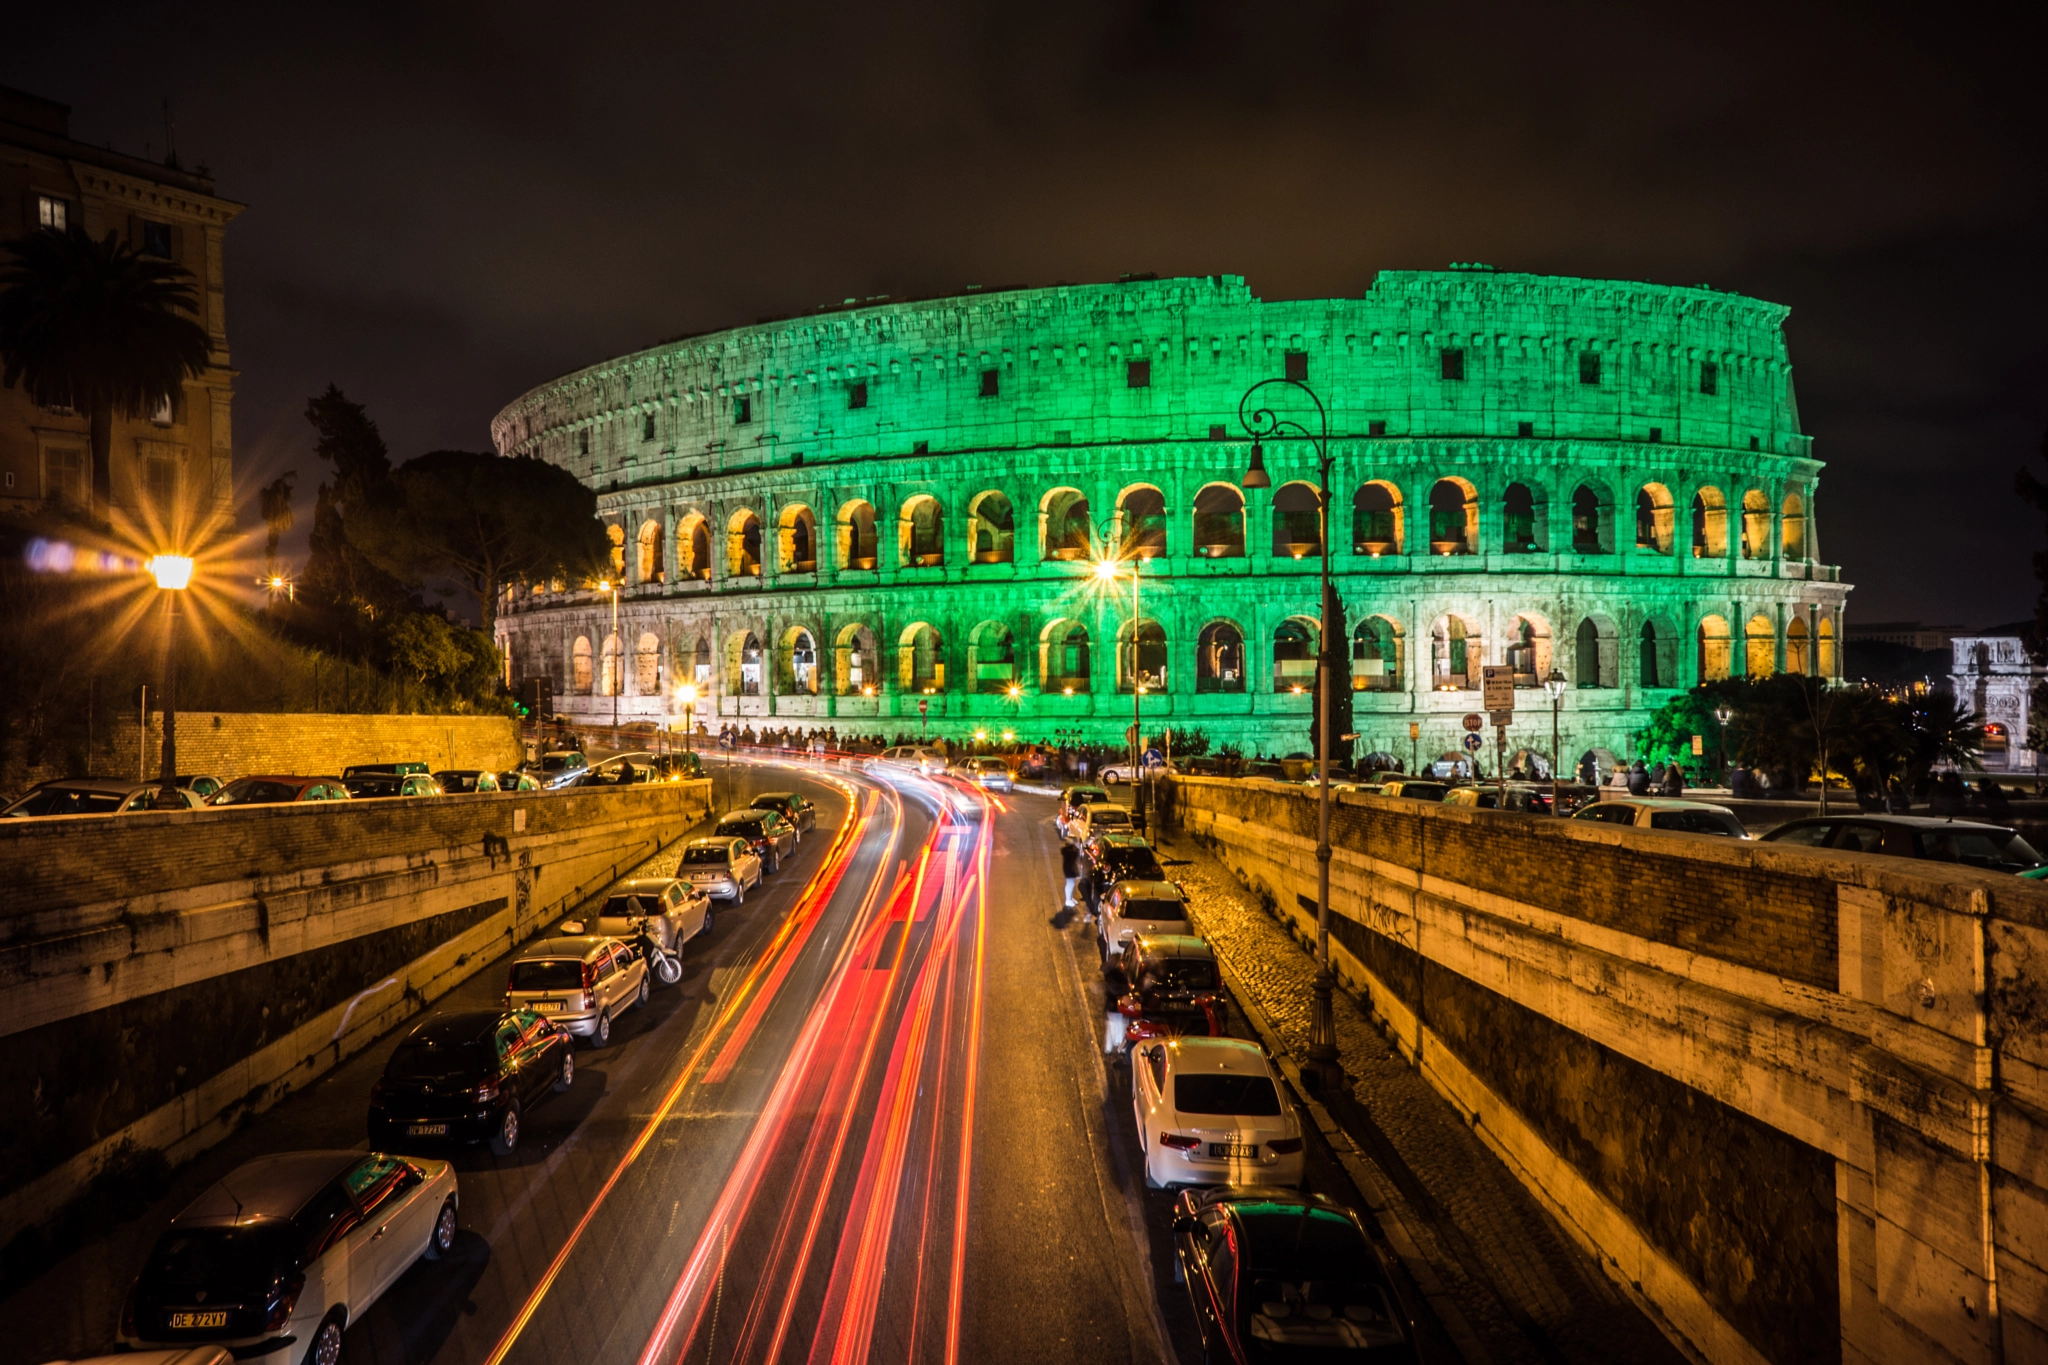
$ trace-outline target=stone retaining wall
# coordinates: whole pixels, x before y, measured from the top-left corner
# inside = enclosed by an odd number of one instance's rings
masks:
[[[424,762],[432,769],[512,769],[523,757],[518,721],[504,716],[376,715],[332,713],[232,713],[181,710],[178,719],[178,764],[184,773],[213,775],[224,780],[259,774],[335,775],[352,764],[404,761]],[[152,710],[145,735],[133,711],[117,717],[94,742],[93,770],[107,776],[158,776],[162,751],[163,713]]]

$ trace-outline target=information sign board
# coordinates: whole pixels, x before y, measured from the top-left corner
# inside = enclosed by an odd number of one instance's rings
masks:
[[[1487,665],[1482,668],[1482,699],[1484,708],[1490,712],[1512,711],[1514,707],[1513,668],[1505,665]]]

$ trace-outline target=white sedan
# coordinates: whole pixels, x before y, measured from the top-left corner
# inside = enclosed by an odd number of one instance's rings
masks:
[[[1098,771],[1099,781],[1106,785],[1127,784],[1132,781],[1133,766],[1127,762],[1106,765]],[[1168,763],[1151,763],[1146,766],[1150,776],[1156,779],[1176,775],[1178,770]]]
[[[1133,1100],[1149,1188],[1225,1185],[1299,1186],[1303,1177],[1303,1137],[1294,1111],[1283,1101],[1279,1078],[1259,1046],[1246,1040],[1212,1037],[1181,1037],[1144,1043],[1135,1052],[1132,1068]]]

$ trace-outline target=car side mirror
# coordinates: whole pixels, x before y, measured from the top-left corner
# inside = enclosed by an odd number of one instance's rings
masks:
[[[572,920],[562,922],[558,930],[565,935],[582,935],[585,931],[584,922]]]

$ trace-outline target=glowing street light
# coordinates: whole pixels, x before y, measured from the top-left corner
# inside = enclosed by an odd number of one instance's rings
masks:
[[[694,709],[698,696],[697,689],[693,684],[685,683],[678,686],[675,691],[676,699],[683,707],[685,722],[686,752],[693,752],[694,728]]]
[[[174,555],[157,555],[147,562],[160,590],[183,590],[189,586],[193,574],[194,562],[191,557]]]
[[[160,590],[164,604],[160,693],[162,700],[164,723],[160,779],[164,790],[159,802],[164,806],[174,808],[179,802],[175,792],[177,769],[176,740],[175,651],[179,596],[189,588],[194,573],[194,560],[188,556],[160,554],[150,560],[147,565]]]
[[[1559,669],[1554,666],[1543,685],[1552,705],[1553,717],[1553,741],[1551,755],[1552,781],[1551,815],[1556,816],[1563,814],[1559,806],[1559,769],[1561,760],[1559,730],[1559,715],[1562,697],[1567,689],[1567,679]]]

